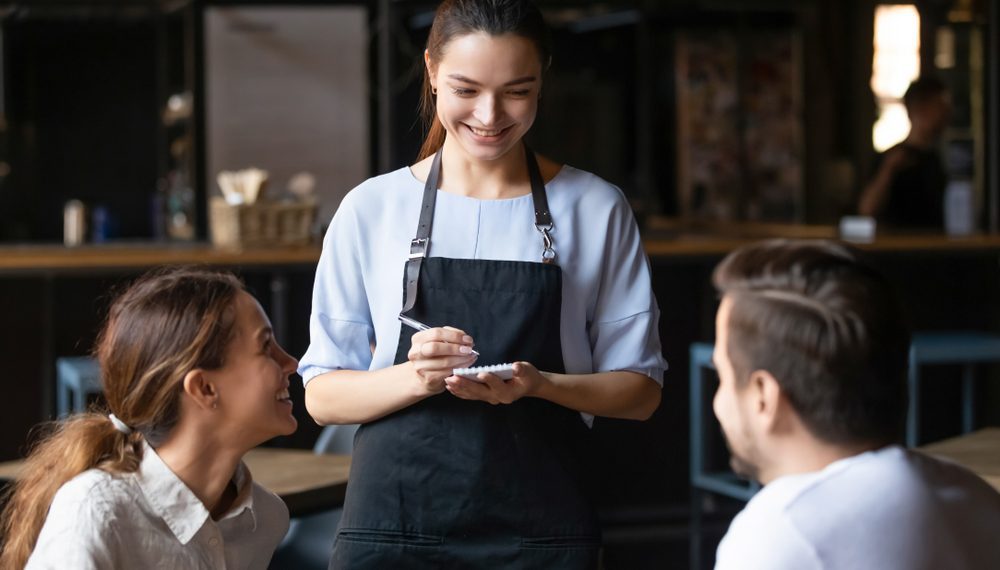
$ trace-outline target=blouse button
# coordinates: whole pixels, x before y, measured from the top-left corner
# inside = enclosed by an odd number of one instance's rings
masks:
[[[215,537],[213,537],[209,540],[209,544],[212,546],[218,546],[219,542],[219,539]]]

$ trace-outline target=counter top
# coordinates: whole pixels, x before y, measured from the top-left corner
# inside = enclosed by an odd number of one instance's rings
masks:
[[[314,265],[319,258],[320,246],[261,248],[242,250],[216,248],[206,243],[176,244],[148,242],[138,243],[88,245],[76,247],[66,247],[59,245],[16,245],[0,246],[0,271],[53,271],[83,269],[147,268],[167,264],[203,264],[219,266],[257,266]]]
[[[134,243],[91,245],[69,248],[59,245],[0,245],[0,272],[8,273],[114,269],[141,269],[168,264],[203,264],[217,266],[308,266],[317,264],[321,250],[319,245],[295,247],[258,248],[242,250],[217,248],[205,243],[185,244],[153,243]],[[642,235],[646,251],[651,258],[722,256],[738,247],[757,240],[771,237],[837,239],[836,229],[831,226],[739,223],[709,226],[650,221]],[[874,242],[852,244],[860,249],[879,252],[1000,252],[1000,234],[986,234],[958,237],[931,234],[895,235],[878,235]]]

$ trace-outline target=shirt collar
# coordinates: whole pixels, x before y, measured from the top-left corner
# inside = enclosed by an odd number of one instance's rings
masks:
[[[171,530],[179,542],[186,545],[198,532],[210,518],[210,513],[203,503],[190,489],[163,461],[147,442],[143,440],[143,456],[136,478],[138,485],[149,502]],[[253,528],[256,529],[256,516],[253,508],[252,477],[242,460],[237,467],[233,480],[237,486],[237,496],[232,507],[222,519],[234,517],[248,509],[251,513]]]

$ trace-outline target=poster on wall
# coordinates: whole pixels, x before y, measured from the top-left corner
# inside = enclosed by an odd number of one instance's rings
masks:
[[[803,222],[803,147],[799,41],[795,32],[782,30],[722,31],[682,32],[677,37],[675,70],[677,88],[678,184],[680,215],[689,219],[708,221],[746,221]]]

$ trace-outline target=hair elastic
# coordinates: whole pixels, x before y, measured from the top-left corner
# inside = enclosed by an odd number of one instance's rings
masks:
[[[115,414],[111,413],[108,417],[114,426],[116,430],[126,435],[131,434],[133,430],[126,424],[118,418]]]

